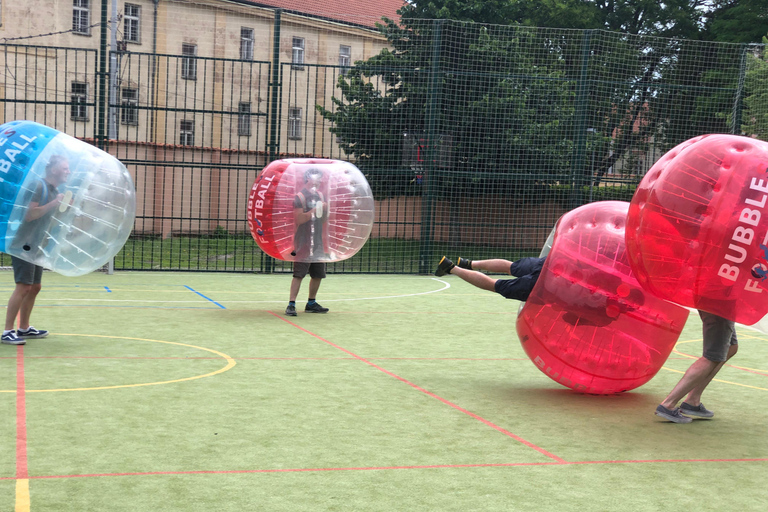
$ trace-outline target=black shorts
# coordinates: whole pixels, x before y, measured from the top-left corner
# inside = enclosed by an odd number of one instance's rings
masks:
[[[735,323],[713,314],[702,311],[699,311],[703,327],[703,357],[713,362],[723,362],[727,360],[728,353],[731,345],[737,345],[738,343],[735,331]]]
[[[31,285],[34,284],[41,284],[43,269],[42,267],[13,256],[11,257],[15,283]]]
[[[523,301],[527,300],[538,279],[544,263],[545,258],[530,257],[518,259],[510,265],[510,275],[517,277],[517,279],[500,279],[496,281],[494,288],[496,292],[508,299]]]
[[[326,264],[317,262],[310,263],[308,262],[293,262],[293,277],[303,279],[308,273],[311,278],[319,278],[321,279],[326,277]]]

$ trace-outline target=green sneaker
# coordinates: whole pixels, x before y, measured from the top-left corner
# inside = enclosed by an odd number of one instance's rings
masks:
[[[433,275],[440,277],[450,273],[455,266],[455,264],[445,256],[443,256],[439,263],[437,268]]]

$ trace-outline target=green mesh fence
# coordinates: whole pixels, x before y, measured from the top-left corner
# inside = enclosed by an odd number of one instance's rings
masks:
[[[92,50],[0,44],[0,58],[5,69],[3,120],[30,118],[97,143],[102,132],[107,148],[127,165],[134,176],[139,204],[133,235],[115,260],[115,269],[287,272],[291,265],[266,257],[251,239],[245,217],[248,191],[259,170],[275,158],[320,157],[353,161],[365,174],[375,195],[377,214],[370,240],[355,257],[329,266],[329,272],[430,273],[441,255],[514,258],[537,254],[559,215],[582,204],[602,200],[629,200],[642,176],[661,155],[680,142],[704,133],[734,133],[768,139],[768,66],[763,46],[674,40],[609,32],[484,25],[443,20],[412,20],[375,29],[318,22],[308,29],[290,15],[229,5],[216,9],[184,4],[187,19],[199,22],[200,41],[192,45],[179,36],[185,17],[166,12],[163,45],[109,52],[110,70],[103,119],[99,118],[98,60]]]

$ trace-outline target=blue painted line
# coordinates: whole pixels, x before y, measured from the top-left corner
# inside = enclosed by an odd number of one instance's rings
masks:
[[[224,306],[204,295],[190,287],[186,285],[184,285],[184,287],[200,296],[216,305],[222,309],[226,309]]]
[[[111,293],[111,289],[110,291],[109,287],[105,286],[104,287],[108,293]]]

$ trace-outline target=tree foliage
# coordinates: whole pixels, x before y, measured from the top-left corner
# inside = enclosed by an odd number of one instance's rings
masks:
[[[479,183],[514,189],[520,180],[581,185],[598,182],[616,163],[647,151],[651,143],[663,151],[691,137],[705,133],[728,132],[740,60],[739,47],[695,40],[720,27],[737,6],[727,0],[672,0],[662,3],[652,0],[414,0],[402,7],[400,24],[387,19],[381,29],[390,47],[353,68],[337,82],[342,96],[333,99],[333,109],[317,108],[328,119],[344,150],[369,176],[375,189],[395,194],[408,181],[377,170],[422,166],[406,159],[406,140],[417,140],[429,169],[413,168],[419,172],[439,170],[444,190],[471,189]],[[543,29],[549,22],[571,29]]]

